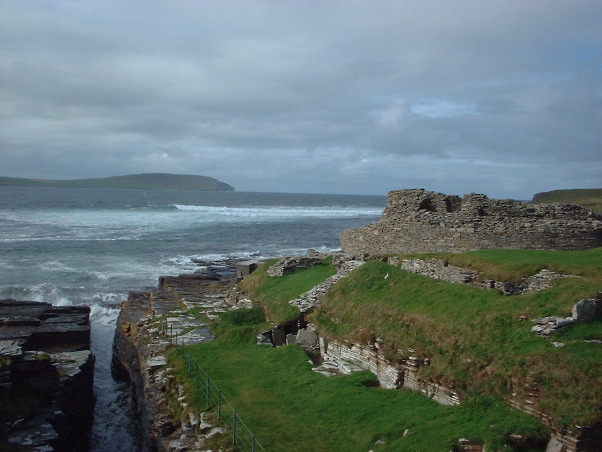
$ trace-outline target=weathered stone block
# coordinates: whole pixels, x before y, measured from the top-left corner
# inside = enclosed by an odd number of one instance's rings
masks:
[[[314,348],[318,345],[318,336],[315,330],[307,329],[300,329],[297,334],[297,344],[302,346]]]
[[[596,305],[593,299],[583,299],[574,305],[572,312],[572,317],[578,322],[588,322],[593,320],[596,314]]]

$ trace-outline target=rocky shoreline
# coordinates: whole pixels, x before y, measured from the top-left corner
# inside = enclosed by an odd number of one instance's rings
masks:
[[[236,279],[236,267],[228,265],[209,266],[202,272],[171,277],[167,276],[160,278],[158,287],[155,291],[130,293],[127,301],[123,303],[121,313],[117,321],[113,352],[112,372],[115,377],[130,382],[137,415],[136,420],[142,451],[182,451],[186,450],[205,451],[205,441],[213,436],[225,433],[224,429],[210,424],[203,414],[188,405],[184,396],[184,388],[177,383],[173,375],[173,369],[167,367],[167,354],[174,344],[187,345],[213,340],[213,335],[203,320],[189,313],[187,309],[196,308],[211,318],[226,310],[225,298]]]
[[[93,385],[95,357],[90,350],[89,306],[53,306],[48,303],[30,301],[0,300],[0,400],[2,404],[2,419],[0,425],[0,447],[4,444],[13,450],[83,452],[89,450],[89,440],[93,420],[94,400]]]
[[[222,427],[213,425],[208,415],[188,404],[184,388],[177,380],[167,358],[174,345],[188,345],[212,340],[214,336],[202,317],[214,318],[228,309],[246,307],[250,302],[236,287],[235,282],[256,267],[257,263],[229,261],[216,263],[203,262],[201,271],[191,274],[160,277],[157,288],[149,292],[132,292],[122,306],[115,330],[112,365],[113,377],[130,382],[135,409],[135,422],[141,451],[208,451],[207,439],[227,433]],[[50,451],[87,451],[94,405],[93,382],[94,357],[90,351],[89,307],[57,307],[44,303],[0,300],[0,354],[3,366],[0,375],[0,394],[5,398],[25,383],[27,390],[46,394],[37,413],[0,424],[2,442],[29,447],[21,450]],[[377,348],[367,349],[359,344],[337,342],[327,343],[312,326],[299,321],[290,332],[283,324],[261,334],[258,341],[274,346],[297,342],[315,354],[321,365],[314,369],[326,375],[372,370],[385,388],[403,388],[422,392],[441,403],[455,405],[460,401],[454,392],[413,378],[419,362],[409,362],[402,370],[386,361]],[[391,265],[411,266],[408,270],[463,284],[481,284],[478,275],[453,267],[437,261],[391,262]],[[340,255],[333,259],[340,271],[325,282],[290,302],[303,313],[310,312],[330,286],[364,262]],[[550,441],[560,450],[584,450],[583,445],[599,437],[599,429],[571,434],[555,434]],[[310,266],[324,257],[311,252],[306,259],[284,257],[271,271],[286,274],[288,267]],[[513,405],[525,411],[522,400],[514,401]],[[487,282],[486,288],[507,289]],[[549,275],[545,279],[544,285],[558,275]],[[193,307],[201,316],[191,314]],[[521,290],[532,290],[528,284]]]

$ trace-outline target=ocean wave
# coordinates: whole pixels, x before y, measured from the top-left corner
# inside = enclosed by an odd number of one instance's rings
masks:
[[[90,319],[93,325],[95,324],[108,325],[114,325],[118,316],[120,312],[120,307],[112,307],[95,303],[91,305]]]
[[[366,207],[356,207],[322,206],[311,207],[271,206],[243,207],[227,207],[196,205],[189,205],[176,204],[172,205],[178,210],[185,211],[203,212],[209,214],[236,217],[296,218],[297,217],[340,218],[364,216],[378,216],[382,214],[382,209]]]
[[[307,255],[308,249],[306,248],[290,247],[292,248],[279,248],[272,251],[265,250],[262,252],[258,251],[243,251],[227,253],[214,253],[174,256],[164,259],[162,263],[172,266],[182,272],[198,270],[205,263],[213,263],[217,264],[232,260],[260,260],[289,255]],[[334,248],[323,246],[311,248],[319,253],[333,253],[339,251],[339,248]]]

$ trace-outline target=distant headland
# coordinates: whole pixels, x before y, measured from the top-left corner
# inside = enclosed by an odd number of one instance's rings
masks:
[[[234,191],[234,187],[211,177],[198,175],[182,175],[162,173],[145,173],[101,178],[94,178],[63,180],[52,180],[5,177],[0,177],[0,186],[25,186],[48,187],[93,188],[149,189],[154,190],[184,190],[207,191]]]

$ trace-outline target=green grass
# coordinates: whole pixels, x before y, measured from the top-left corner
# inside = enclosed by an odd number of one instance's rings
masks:
[[[540,389],[540,407],[561,426],[587,425],[602,419],[602,345],[585,341],[602,338],[602,320],[568,328],[547,339],[531,334],[532,323],[524,318],[570,314],[573,304],[602,290],[602,249],[568,252],[507,250],[488,250],[445,257],[453,264],[472,267],[503,280],[528,276],[544,268],[581,277],[558,279],[550,289],[518,296],[504,296],[497,292],[449,283],[415,275],[379,261],[368,262],[332,288],[311,317],[325,337],[370,343],[381,339],[386,358],[400,362],[411,354],[431,359],[431,365],[420,368],[420,376],[458,391],[463,401],[460,407],[444,407],[416,393],[377,389],[375,377],[368,373],[328,379],[311,371],[307,356],[296,346],[272,348],[253,345],[257,331],[263,327],[261,310],[277,322],[297,317],[298,313],[290,310],[289,300],[319,283],[335,271],[329,263],[280,278],[272,278],[264,274],[271,261],[243,281],[244,289],[259,307],[224,315],[215,326],[220,332],[216,341],[189,348],[197,361],[201,363],[267,450],[313,451],[449,451],[461,436],[485,441],[489,450],[514,450],[508,438],[511,433],[530,434],[543,439],[547,433],[537,420],[512,409],[505,402],[514,391],[525,395],[533,385]],[[204,395],[197,393],[196,399],[202,411]],[[552,341],[563,342],[565,347],[553,347]]]
[[[602,274],[602,247],[583,251],[555,251],[533,250],[503,249],[493,249],[468,252],[459,254],[445,253],[422,255],[414,255],[402,256],[406,258],[420,257],[425,258],[432,257],[447,260],[450,264],[466,268],[480,270],[483,274],[483,278],[501,281],[512,281],[517,282],[526,277],[533,275],[543,269],[553,270],[558,273],[582,276],[588,276],[600,278]]]
[[[252,344],[256,343],[258,333],[270,327],[265,321],[264,309],[258,306],[250,309],[241,309],[224,312],[215,320],[211,322],[211,330],[216,334],[219,341],[226,343],[237,343]]]
[[[254,302],[264,307],[268,319],[276,324],[284,323],[297,319],[301,313],[298,308],[291,306],[288,302],[321,283],[337,272],[335,268],[327,259],[321,264],[308,269],[279,277],[272,277],[266,274],[267,269],[278,260],[274,259],[266,262],[240,283],[240,287],[247,293]]]
[[[538,337],[531,333],[532,322],[521,320],[552,315],[568,316],[577,300],[594,296],[602,289],[602,248],[588,251],[560,252],[497,250],[468,253],[449,260],[456,265],[469,266],[499,274],[513,273],[514,266],[520,270],[513,274],[525,276],[544,268],[583,276],[558,280],[551,289],[519,296],[503,296],[497,292],[444,282],[409,273],[381,262],[370,261],[340,282],[322,299],[321,308],[312,315],[322,334],[328,337],[370,343],[378,337],[384,342],[383,351],[390,360],[402,360],[412,353],[431,360],[431,365],[420,369],[424,377],[453,388],[465,396],[478,393],[507,397],[513,392],[526,392],[527,385],[517,386],[512,382],[525,381],[538,384],[542,387],[541,406],[563,425],[586,424],[601,420],[600,407],[602,403],[602,345],[585,343],[583,339],[600,337],[602,324],[600,320],[569,329],[550,339]],[[556,348],[550,343],[554,340],[571,342],[562,348]]]
[[[511,409],[499,399],[490,397],[477,397],[458,407],[442,406],[419,394],[406,391],[380,390],[374,376],[367,372],[346,376],[327,378],[311,371],[307,357],[302,349],[296,346],[274,348],[214,342],[188,347],[196,361],[200,362],[265,449],[271,451],[315,451],[342,452],[374,450],[379,451],[448,451],[463,437],[485,441],[489,450],[516,450],[508,439],[511,433],[531,435],[544,440],[548,434],[545,428],[532,417]],[[195,397],[199,405],[203,405],[204,395],[199,389]]]

